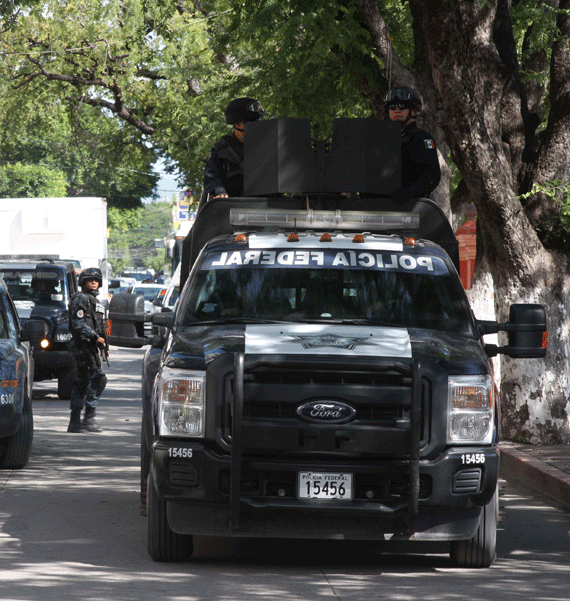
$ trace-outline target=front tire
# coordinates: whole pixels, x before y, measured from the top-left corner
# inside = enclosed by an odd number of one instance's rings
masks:
[[[0,469],[20,469],[26,466],[28,462],[33,439],[33,414],[31,401],[26,393],[24,398],[22,410],[20,427],[13,435],[0,439]]]
[[[459,541],[453,541],[451,544],[450,556],[453,563],[457,566],[471,568],[490,567],[496,558],[496,540],[499,511],[499,492],[498,486],[489,504],[482,508],[480,523],[477,531],[474,537],[470,539]]]
[[[148,552],[152,560],[164,562],[175,562],[188,561],[193,553],[193,536],[175,533],[171,530],[168,524],[166,508],[166,502],[160,498],[149,474],[147,482],[147,515],[148,537]]]

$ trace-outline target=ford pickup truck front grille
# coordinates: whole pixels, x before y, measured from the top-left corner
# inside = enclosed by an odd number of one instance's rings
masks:
[[[399,371],[371,372],[345,365],[341,368],[316,370],[314,365],[303,366],[295,362],[284,361],[279,365],[259,366],[245,371],[243,389],[243,418],[251,425],[243,427],[252,434],[251,428],[259,430],[253,437],[258,441],[253,447],[262,455],[276,449],[288,454],[302,455],[308,452],[354,453],[359,452],[381,456],[398,454],[409,455],[409,449],[390,444],[390,437],[396,442],[399,433],[410,430],[412,377],[410,364],[403,363]],[[331,424],[308,423],[297,414],[298,407],[309,401],[329,399],[344,403],[355,409],[355,415],[346,423],[337,425],[333,434]],[[224,441],[231,445],[233,426],[234,375],[228,373],[223,388],[222,430]],[[428,378],[422,378],[420,431],[420,446],[425,446],[429,439],[429,421],[431,397],[431,386]],[[384,435],[382,447],[373,441]]]
[[[419,462],[422,431],[429,432],[422,416],[429,415],[430,393],[430,379],[425,377],[421,361],[392,360],[384,362],[379,359],[331,362],[329,357],[323,360],[296,356],[246,356],[242,353],[235,353],[233,374],[226,370],[226,380],[220,385],[224,392],[223,406],[225,414],[223,427],[227,444],[231,444],[229,501],[230,507],[229,529],[239,528],[242,501],[263,507],[269,500],[258,501],[254,499],[257,481],[269,497],[275,492],[282,500],[292,495],[291,485],[273,489],[274,482],[262,481],[261,474],[279,464],[283,473],[309,479],[323,471],[340,480],[350,482],[353,474],[356,481],[355,495],[365,495],[367,500],[353,501],[363,510],[368,511],[373,498],[379,496],[386,502],[379,502],[376,509],[387,514],[406,513],[407,528],[412,529],[417,512],[421,489]],[[305,423],[286,410],[287,416],[259,417],[252,416],[252,406],[257,402],[295,405],[313,398],[326,399],[332,396],[339,402],[349,404],[355,412],[349,413],[351,421],[343,423]],[[380,416],[375,422],[359,418],[359,405],[397,408],[409,413],[409,419]],[[254,486],[243,496],[243,477]],[[360,474],[376,477],[362,486]],[[313,494],[299,485],[299,498]],[[356,458],[359,465],[345,470],[343,466]],[[288,376],[297,378],[297,385],[290,389],[288,384]],[[309,377],[303,386],[298,384],[299,374]],[[372,469],[364,469],[364,462],[372,463]],[[381,386],[382,381],[390,382],[388,386]],[[347,384],[339,387],[339,379]]]

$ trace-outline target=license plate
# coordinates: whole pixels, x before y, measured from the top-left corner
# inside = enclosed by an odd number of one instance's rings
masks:
[[[303,499],[331,499],[352,500],[353,496],[352,481],[352,474],[348,473],[305,472],[299,472],[298,477],[298,498]]]

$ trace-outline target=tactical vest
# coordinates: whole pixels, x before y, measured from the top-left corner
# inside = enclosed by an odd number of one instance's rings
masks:
[[[244,162],[242,154],[243,150],[237,147],[232,144],[233,136],[224,136],[216,146],[213,151],[219,159],[227,179],[233,184],[236,178],[243,178]],[[239,186],[244,186],[240,180]]]

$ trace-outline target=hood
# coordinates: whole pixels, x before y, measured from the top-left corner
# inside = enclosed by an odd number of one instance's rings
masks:
[[[224,354],[242,351],[246,354],[297,355],[308,355],[338,357],[377,357],[403,359],[423,358],[432,360],[443,365],[451,373],[466,373],[470,374],[487,373],[487,357],[479,341],[462,334],[441,333],[429,330],[409,330],[402,328],[324,324],[248,324],[225,326],[198,326],[185,328],[174,337],[167,361],[168,366],[190,369],[203,369],[213,360]]]
[[[50,321],[59,321],[65,317],[67,312],[65,303],[55,304],[36,303],[32,301],[23,301],[19,300],[14,302],[20,321],[24,322],[30,319],[44,319]]]

